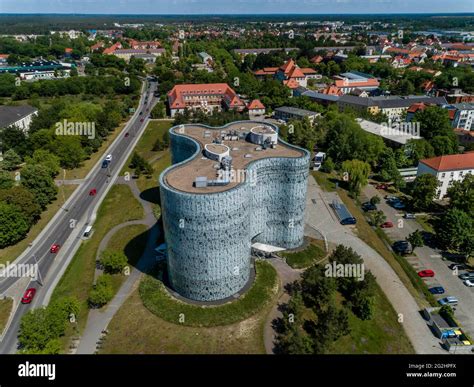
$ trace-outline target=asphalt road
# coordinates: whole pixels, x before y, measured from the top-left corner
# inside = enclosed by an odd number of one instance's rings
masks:
[[[66,208],[60,209],[61,213],[52,226],[48,225],[48,229],[39,242],[30,247],[27,254],[14,263],[31,264],[37,263],[42,278],[31,282],[26,286],[38,289],[33,304],[20,304],[16,310],[8,330],[5,334],[0,345],[0,353],[15,353],[17,349],[17,338],[21,317],[33,307],[41,305],[46,295],[56,283],[55,278],[69,261],[68,256],[81,241],[80,237],[83,233],[98,203],[103,200],[107,186],[112,184],[112,176],[120,171],[118,169],[129,156],[133,150],[136,138],[142,135],[147,123],[149,114],[156,101],[153,95],[157,85],[153,83],[148,87],[148,82],[144,89],[137,112],[131,119],[121,133],[119,139],[110,146],[106,153],[112,155],[112,161],[108,168],[102,168],[102,161],[95,166],[89,178],[77,188],[78,192],[68,204]],[[0,293],[2,294],[20,278],[12,277],[6,277],[0,283]],[[66,245],[65,251],[60,250],[58,254],[51,254],[50,249],[53,244]],[[84,225],[78,234],[76,229],[70,225],[74,222],[78,225]],[[97,190],[97,196],[90,196],[89,192],[93,189]],[[125,137],[127,131],[129,136]],[[147,104],[145,101],[148,95]]]

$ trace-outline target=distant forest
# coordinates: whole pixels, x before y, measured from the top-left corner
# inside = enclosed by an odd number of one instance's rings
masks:
[[[474,13],[460,13],[458,14],[401,14],[337,15],[333,14],[307,15],[207,15],[80,15],[48,14],[0,14],[0,34],[45,34],[52,30],[63,30],[114,29],[114,23],[142,23],[150,25],[158,23],[163,24],[179,24],[191,22],[195,24],[234,24],[266,22],[313,21],[343,21],[348,24],[356,24],[362,22],[396,23],[398,27],[409,26],[415,30],[434,29],[438,30],[445,29],[470,30],[474,29]]]

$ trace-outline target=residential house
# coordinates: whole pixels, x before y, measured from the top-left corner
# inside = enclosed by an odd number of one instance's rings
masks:
[[[451,187],[454,181],[461,181],[469,174],[474,174],[474,152],[469,153],[440,156],[428,159],[420,160],[417,172],[417,176],[428,173],[436,177],[439,183],[439,184],[436,194],[436,199],[442,199],[447,193],[449,187]]]

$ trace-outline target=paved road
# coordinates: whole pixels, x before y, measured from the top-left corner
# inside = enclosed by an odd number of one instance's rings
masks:
[[[440,285],[445,288],[446,293],[435,297],[440,298],[448,296],[454,296],[458,298],[460,302],[455,311],[456,317],[469,335],[474,336],[474,288],[468,288],[463,283],[448,266],[451,262],[443,260],[441,254],[440,250],[425,246],[416,249],[415,255],[407,259],[417,271],[426,269],[430,269],[434,270],[436,274],[434,278],[427,278],[425,281],[429,287]],[[416,230],[423,230],[421,226],[414,220],[407,220],[403,219],[403,212],[400,212],[389,206],[383,199],[383,194],[379,192],[372,186],[367,186],[364,190],[364,194],[369,198],[375,195],[380,196],[382,200],[378,205],[378,209],[383,211],[386,216],[388,221],[392,221],[395,227],[390,229],[385,229],[386,233],[392,241],[403,240]]]
[[[129,132],[130,136],[119,135],[106,152],[114,157],[109,168],[103,169],[101,160],[96,164],[83,183],[76,190],[66,204],[52,220],[26,253],[22,254],[15,262],[33,264],[37,261],[43,281],[31,281],[29,287],[37,287],[37,293],[32,304],[19,306],[0,345],[0,353],[15,353],[17,348],[17,335],[21,317],[32,308],[42,305],[47,301],[60,277],[69,263],[80,242],[80,237],[88,223],[93,223],[97,207],[103,199],[120,171],[121,167],[126,161],[143,132],[148,120],[146,109],[151,110],[156,101],[153,95],[157,85],[153,83],[149,88],[145,86],[137,111],[122,131]],[[0,282],[0,293],[5,293],[19,278],[9,277]],[[56,243],[63,246],[58,255],[54,255],[49,252],[51,245]],[[89,197],[89,192],[93,188],[97,189],[98,195]],[[140,115],[143,110],[144,114]]]
[[[366,268],[374,274],[378,283],[394,308],[397,314],[403,318],[403,326],[417,354],[436,354],[447,353],[440,348],[440,341],[435,338],[420,314],[418,305],[392,268],[378,253],[353,234],[351,227],[340,225],[329,205],[338,195],[334,193],[323,192],[310,174],[308,189],[306,212],[306,223],[321,231],[331,243],[342,244],[353,249],[363,258]]]

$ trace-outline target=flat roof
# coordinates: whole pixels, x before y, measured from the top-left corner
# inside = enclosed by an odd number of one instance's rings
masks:
[[[408,140],[415,139],[421,139],[422,137],[414,135],[389,127],[376,123],[358,118],[357,121],[360,125],[363,130],[370,133],[402,145],[406,144]]]
[[[232,165],[235,170],[238,177],[225,186],[209,186],[202,188],[198,188],[194,187],[194,183],[197,177],[205,177],[209,180],[216,180],[218,176],[218,172],[216,168],[217,161],[204,157],[203,150],[206,145],[213,144],[214,138],[219,138],[223,132],[233,135],[235,131],[238,135],[242,133],[250,133],[251,129],[263,125],[273,129],[273,127],[267,124],[249,121],[247,122],[239,122],[233,123],[225,127],[213,128],[195,124],[185,125],[181,127],[175,127],[170,130],[175,133],[189,137],[193,139],[199,144],[200,152],[192,159],[178,166],[172,168],[167,171],[163,177],[163,181],[170,187],[183,192],[207,194],[227,191],[245,181],[245,176],[240,176],[246,170],[249,163],[256,160],[281,157],[290,158],[298,158],[304,156],[304,152],[295,147],[290,146],[279,142],[275,148],[268,148],[265,150],[255,150],[262,147],[241,138],[237,141],[225,140],[221,142],[230,148],[230,155],[232,158]]]

